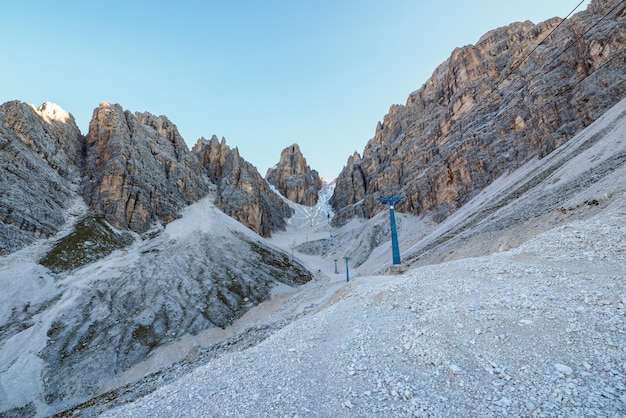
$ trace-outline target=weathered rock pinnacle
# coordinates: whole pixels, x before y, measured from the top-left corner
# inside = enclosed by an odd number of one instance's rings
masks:
[[[215,203],[223,212],[265,237],[269,237],[273,230],[285,228],[285,219],[292,215],[291,209],[280,197],[273,192],[255,167],[241,157],[237,148],[231,149],[226,143],[224,137],[220,142],[215,135],[209,140],[202,138],[198,140],[192,151],[198,158],[210,180],[218,186],[218,194]]]
[[[311,169],[307,164],[306,160],[297,144],[293,144],[282,151],[278,164],[272,168],[268,169],[266,176],[266,180],[277,188],[283,196],[296,203],[308,206],[313,206],[317,203],[318,197],[318,193],[322,186],[322,182],[317,171]]]

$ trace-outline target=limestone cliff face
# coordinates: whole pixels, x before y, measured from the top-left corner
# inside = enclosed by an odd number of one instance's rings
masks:
[[[338,179],[332,202],[338,223],[355,214],[371,217],[384,208],[376,199],[382,195],[403,195],[407,198],[397,206],[398,210],[415,214],[431,214],[436,222],[441,220],[465,203],[496,178],[532,158],[545,156],[591,123],[626,94],[626,4],[618,0],[594,0],[586,10],[565,21],[555,18],[536,25],[530,22],[517,23],[488,32],[475,44],[456,49],[448,60],[439,66],[424,85],[409,96],[406,105],[393,105],[360,156],[356,154],[350,157]]]
[[[361,156],[355,151],[353,155],[349,157],[346,165],[336,180],[335,190],[328,203],[334,208],[341,207],[342,211],[340,215],[341,221],[355,216],[364,217],[366,216],[363,204],[366,188],[364,174],[360,168]],[[336,222],[340,218],[336,217],[332,219]]]
[[[208,190],[199,162],[190,152],[174,124],[163,116],[157,117],[147,113],[130,113],[117,104],[102,103],[94,112],[86,139],[86,156],[84,194],[85,199],[96,215],[103,217],[115,227],[144,233],[155,221],[169,222],[178,217],[179,210],[206,195]]]
[[[240,156],[237,148],[231,149],[222,137],[221,143],[214,135],[210,140],[200,138],[191,151],[197,156],[210,180],[218,186],[218,194],[215,203],[223,212],[250,228],[262,236],[269,237],[273,230],[282,229],[286,224],[285,219],[292,215],[292,210],[284,201],[271,190],[256,168]]]
[[[52,103],[45,103],[38,108],[19,101],[11,101],[0,106],[0,187],[0,255],[14,251],[38,238],[47,238],[56,233],[65,221],[65,211],[73,203],[81,178],[81,168],[84,162],[83,138],[71,114]]]
[[[231,150],[224,142],[200,140],[195,149],[195,155],[189,150],[174,124],[164,116],[126,111],[118,104],[103,103],[94,111],[87,136],[81,134],[72,116],[56,105],[47,103],[36,109],[31,105],[16,101],[0,105],[0,213],[0,255],[15,251],[37,239],[54,236],[67,220],[68,210],[73,204],[84,200],[92,216],[104,219],[118,229],[144,233],[156,221],[169,222],[177,218],[180,210],[208,194],[211,180],[219,187],[216,205],[226,213],[263,236],[270,236],[272,230],[283,228],[292,211],[286,203],[276,194],[253,166],[240,157],[237,149]]]
[[[313,206],[317,203],[318,197],[318,192],[321,190],[322,182],[317,171],[313,170],[308,166],[306,161],[297,144],[294,144],[282,150],[278,164],[274,167],[269,169],[266,174],[266,180],[277,188],[283,196],[296,203],[308,206]]]

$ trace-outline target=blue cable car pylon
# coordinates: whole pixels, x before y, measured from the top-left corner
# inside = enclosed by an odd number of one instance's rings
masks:
[[[390,221],[391,229],[392,247],[392,251],[393,265],[400,265],[401,261],[398,240],[396,226],[394,210],[394,203],[405,198],[402,196],[394,196],[392,197],[380,197],[379,200],[385,203],[388,203],[390,208]]]

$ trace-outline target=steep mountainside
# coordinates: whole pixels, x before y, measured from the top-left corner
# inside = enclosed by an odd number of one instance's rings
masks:
[[[270,237],[272,230],[285,228],[285,219],[290,217],[292,212],[288,205],[271,189],[255,167],[241,157],[237,148],[231,149],[223,138],[220,143],[215,135],[209,140],[199,139],[192,151],[198,158],[211,182],[217,185],[217,197],[215,203],[223,212],[245,225],[264,237]]]
[[[13,101],[0,105],[0,189],[0,255],[12,252],[39,238],[46,238],[54,235],[65,222],[65,210],[71,205],[81,179],[81,168],[84,162],[83,139],[73,117],[54,104],[46,103],[36,109],[32,106],[18,101]]]
[[[250,309],[271,296],[275,286],[297,286],[313,278],[305,268],[265,242],[256,234],[215,208],[210,196],[182,210],[182,217],[170,223],[155,237],[134,243],[96,262],[68,271],[53,273],[37,263],[40,254],[47,251],[51,243],[43,241],[0,259],[0,282],[3,292],[0,296],[0,415],[19,416],[47,416],[98,394],[105,388],[119,383],[118,378],[135,364],[149,359],[154,350],[186,336],[195,335],[210,328],[225,327]]]
[[[623,203],[626,190],[626,99],[623,99],[583,131],[543,159],[534,159],[525,164],[513,173],[507,173],[486,188],[457,212],[428,232],[416,238],[415,244],[405,246],[403,262],[409,265],[422,265],[463,258],[486,255],[515,248],[538,234],[565,223],[588,219],[615,202]],[[595,240],[604,241],[604,237],[599,235]]]
[[[267,181],[278,189],[282,195],[293,202],[307,206],[315,206],[318,200],[318,193],[322,187],[322,182],[317,171],[311,169],[297,144],[293,144],[282,151],[277,165],[267,170],[266,177]]]
[[[168,223],[177,218],[180,210],[208,194],[208,186],[205,182],[199,162],[190,152],[175,126],[164,116],[157,117],[147,113],[133,113],[123,110],[121,106],[102,103],[94,112],[86,139],[86,159],[84,193],[85,200],[98,217],[102,217],[117,228],[145,232],[157,219]]]
[[[415,214],[430,214],[435,222],[442,221],[499,176],[516,168],[534,156],[543,157],[594,121],[626,94],[626,4],[620,0],[594,0],[586,10],[565,21],[555,18],[536,25],[530,22],[516,23],[487,33],[475,44],[456,49],[448,60],[439,66],[424,86],[410,95],[405,106],[394,105],[378,126],[375,135],[366,146],[362,157],[357,154],[351,156],[339,177],[331,203],[338,215],[333,222],[340,225],[353,215],[371,217],[384,208],[376,199],[382,195],[403,195],[407,198],[397,206],[398,210]]]

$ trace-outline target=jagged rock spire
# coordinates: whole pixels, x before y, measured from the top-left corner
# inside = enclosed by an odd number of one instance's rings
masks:
[[[298,144],[292,144],[281,152],[280,160],[277,165],[267,171],[266,176],[266,180],[277,188],[283,196],[296,203],[308,206],[313,206],[317,203],[318,197],[318,193],[322,186],[322,182],[317,171],[312,169],[308,166],[305,158],[301,152]]]
[[[264,237],[270,237],[272,230],[283,229],[286,223],[285,219],[292,215],[292,211],[286,203],[270,189],[268,185],[254,166],[241,157],[237,148],[231,149],[224,138],[220,142],[214,134],[209,141],[201,137],[191,151],[197,156],[210,180],[217,185],[218,193],[215,203],[223,212],[240,222]]]

